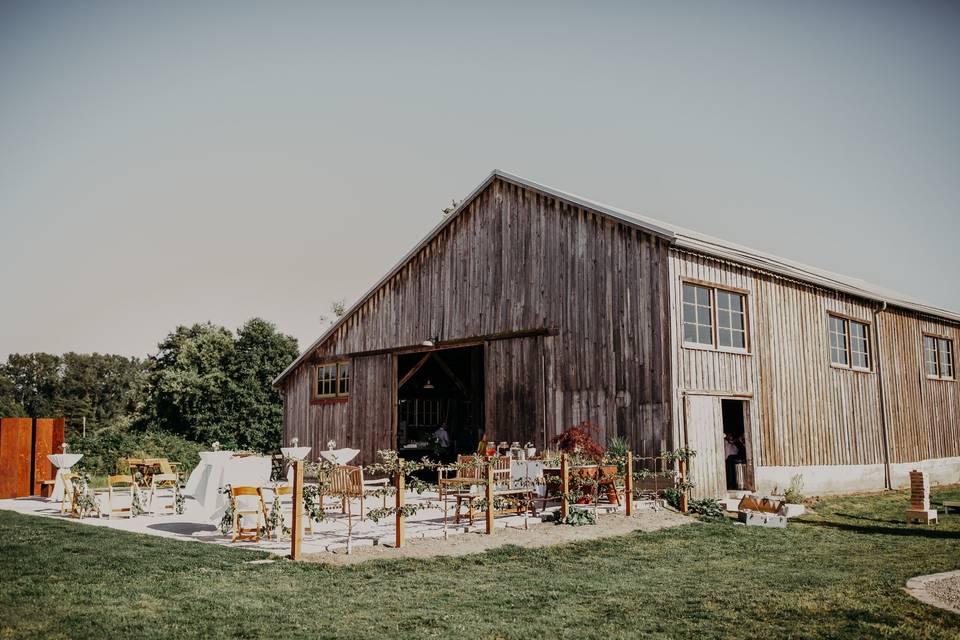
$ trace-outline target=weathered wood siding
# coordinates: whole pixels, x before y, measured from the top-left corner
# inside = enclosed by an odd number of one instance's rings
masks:
[[[363,304],[316,351],[316,357],[409,347],[435,335],[442,341],[556,326],[560,333],[549,338],[489,342],[485,378],[488,398],[486,420],[495,433],[526,434],[520,440],[537,438],[537,420],[543,421],[547,438],[583,419],[599,423],[606,437],[619,433],[630,437],[638,454],[651,455],[672,444],[667,271],[667,243],[658,237],[497,179]],[[314,434],[307,442],[323,441],[355,411],[371,415],[368,403],[381,407],[392,398],[389,381],[364,393],[356,386],[348,402],[341,405],[310,405],[310,366],[306,363],[286,379],[286,438],[298,433]],[[389,419],[364,419],[364,428],[383,434],[392,431]],[[541,387],[545,408],[538,409],[533,398]],[[519,407],[518,390],[527,390]]]
[[[678,393],[701,390],[749,398],[754,464],[780,466],[882,463],[883,453],[878,377],[875,372],[865,373],[830,366],[827,325],[828,311],[864,320],[874,336],[873,307],[841,295],[756,272],[748,268],[680,251],[674,253],[675,334],[678,342]],[[682,321],[679,304],[683,278],[702,281],[747,292],[748,355],[682,347]],[[871,360],[876,358],[875,338],[871,337]]]
[[[960,392],[956,381],[927,379],[924,368],[923,333],[939,335],[953,339],[955,350],[960,342],[960,329],[955,325],[918,317],[910,312],[888,308],[879,314],[881,334],[881,348],[886,357],[881,364],[883,379],[891,464],[960,456]]]

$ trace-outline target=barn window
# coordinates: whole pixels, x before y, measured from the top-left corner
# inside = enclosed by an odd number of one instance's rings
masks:
[[[683,324],[684,342],[703,345],[713,345],[711,290],[705,287],[684,283],[683,288]]]
[[[682,286],[682,307],[683,343],[692,346],[701,346],[743,352],[747,349],[746,299],[744,294],[719,288],[684,282]]]
[[[830,360],[832,365],[864,371],[870,371],[869,324],[833,315],[829,315]]]
[[[338,398],[345,398],[349,395],[350,379],[350,362],[335,362],[316,365],[316,378],[315,397],[319,399]]]
[[[924,355],[927,378],[942,379],[954,379],[953,340],[934,336],[924,335]]]
[[[720,346],[736,349],[746,349],[746,324],[745,319],[744,296],[740,294],[718,289],[716,292],[717,308],[718,342]]]

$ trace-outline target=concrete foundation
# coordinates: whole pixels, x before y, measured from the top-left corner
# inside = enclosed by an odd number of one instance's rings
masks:
[[[755,467],[755,475],[758,493],[781,494],[789,487],[793,476],[801,475],[803,482],[801,491],[804,495],[813,496],[885,490],[884,464],[868,465],[765,466]],[[953,457],[890,465],[891,488],[900,489],[909,487],[909,472],[914,469],[928,472],[931,485],[960,483],[960,457]]]

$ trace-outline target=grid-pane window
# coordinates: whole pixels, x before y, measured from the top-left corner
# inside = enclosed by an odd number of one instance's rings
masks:
[[[683,288],[682,313],[683,317],[683,342],[704,345],[713,345],[711,290],[706,287],[684,283]]]
[[[937,338],[930,336],[924,336],[924,350],[926,375],[933,377],[939,377],[938,355],[937,344]]]
[[[336,396],[336,383],[337,365],[335,364],[317,365],[317,391],[316,395],[320,398]]]
[[[847,320],[834,316],[829,316],[830,355],[832,364],[843,366],[849,366],[849,357],[847,345],[848,329]]]
[[[346,396],[349,394],[350,380],[350,364],[347,362],[338,363],[338,396]]]
[[[746,327],[744,295],[737,293],[716,289],[717,313],[718,341],[719,346],[738,349],[746,349]]]
[[[954,379],[954,363],[953,340],[932,336],[924,336],[924,356],[926,373],[928,377],[942,379]]]
[[[938,341],[938,350],[939,370],[941,378],[954,378],[953,354],[952,341],[940,338]]]
[[[316,398],[339,398],[348,396],[350,387],[350,362],[335,362],[317,365],[316,370]]]
[[[849,322],[850,350],[851,366],[855,368],[865,369],[869,369],[868,326],[865,324],[851,320]]]

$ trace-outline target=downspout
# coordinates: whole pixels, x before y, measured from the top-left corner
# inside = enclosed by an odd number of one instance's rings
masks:
[[[887,413],[887,407],[882,368],[883,355],[882,348],[882,343],[879,314],[887,310],[887,302],[883,301],[882,307],[874,310],[873,314],[877,348],[877,355],[876,370],[878,377],[882,442],[883,446],[884,465],[885,485],[886,489],[892,489]]]

